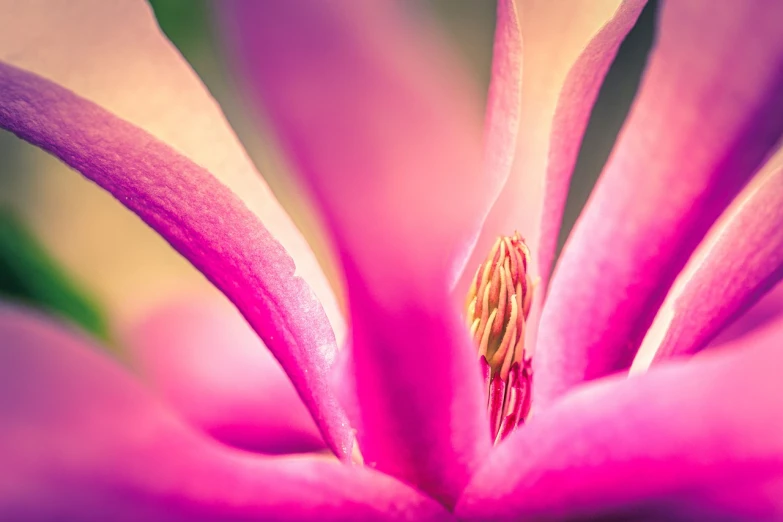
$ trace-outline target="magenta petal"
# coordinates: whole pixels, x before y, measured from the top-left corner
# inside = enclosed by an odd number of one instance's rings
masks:
[[[716,224],[690,261],[667,297],[634,361],[634,366],[649,352],[654,353],[653,363],[673,356],[692,354],[704,348],[722,328],[745,312],[783,277],[783,154],[768,165],[739,196]]]
[[[497,237],[519,230],[530,245],[541,282],[538,289],[546,290],[571,176],[591,111],[601,85],[622,41],[633,26],[647,0],[543,2],[505,0],[499,3],[487,120],[486,151],[489,173],[506,183],[484,226],[462,284],[466,292],[475,269],[484,258]]]
[[[448,516],[437,503],[375,471],[343,465],[328,457],[263,457],[228,449],[192,431],[86,339],[33,315],[3,305],[0,309],[0,477],[0,519],[18,521],[78,520],[83,521],[131,521],[336,520],[437,520]]]
[[[346,373],[358,395],[351,406],[364,461],[420,487],[447,504],[453,501],[489,444],[479,371],[467,332],[449,297],[449,287],[486,211],[491,194],[496,191],[481,173],[481,125],[479,97],[472,94],[469,78],[464,77],[422,20],[407,19],[399,2],[332,2],[291,0],[284,2],[226,2],[225,27],[259,103],[263,105],[289,154],[314,194],[333,235],[343,265],[351,312],[354,371]]]
[[[567,244],[553,280],[541,322],[536,364],[537,382],[534,401],[541,407],[576,383],[627,368],[668,289],[712,223],[760,165],[783,132],[783,36],[778,24],[783,17],[783,4],[773,1],[715,3],[705,0],[667,3],[662,6],[659,36],[637,98],[605,170]]]
[[[497,177],[502,185],[506,182],[513,163],[521,114],[522,75],[523,65],[523,42],[518,10],[514,0],[500,0],[498,4],[493,53],[493,59],[485,122],[485,148],[484,152],[485,172],[488,177]],[[479,257],[481,262],[486,254],[482,250]]]
[[[688,361],[659,367],[638,377],[604,379],[575,390],[510,436],[491,456],[466,490],[455,512],[466,520],[778,520],[783,516],[783,403],[780,398],[780,369],[783,364],[783,321],[748,338],[732,350],[706,352]]]
[[[428,309],[415,302],[406,302],[401,310],[396,313],[361,307],[353,311],[352,341],[361,347],[340,355],[346,357],[339,382],[340,397],[354,423],[365,464],[412,483],[447,505],[451,505],[489,448],[489,423],[485,413],[486,401],[481,384],[480,366],[473,357],[461,359],[458,355],[472,349],[459,320],[445,316],[442,310]],[[367,302],[368,297],[358,292],[350,292],[354,302]]]
[[[335,353],[336,343],[330,324],[317,300],[305,282],[295,275],[295,266],[285,251],[234,194],[207,172],[141,130],[51,82],[7,65],[0,64],[0,126],[54,155],[108,191],[156,230],[233,301],[281,363],[311,411],[328,444],[341,456],[350,452],[353,435],[328,385],[326,376]]]
[[[223,442],[241,448],[264,453],[294,453],[325,449],[324,443],[310,415],[281,367],[240,314],[228,303],[212,301],[178,301],[151,311],[148,316],[131,328],[125,338],[126,351],[132,365],[146,382],[190,423]]]
[[[709,350],[739,339],[754,332],[758,329],[763,328],[783,317],[783,281],[766,294],[755,304],[735,321],[722,330],[708,346]]]

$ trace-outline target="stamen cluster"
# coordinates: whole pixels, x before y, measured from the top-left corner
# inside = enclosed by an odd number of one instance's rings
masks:
[[[530,389],[532,381],[531,361],[525,354],[524,342],[527,317],[531,306],[533,286],[528,271],[530,252],[522,237],[516,231],[514,236],[506,236],[498,238],[485,262],[479,266],[467,299],[467,318],[471,334],[478,348],[478,353],[486,381],[491,434],[497,443],[523,422],[530,409]]]

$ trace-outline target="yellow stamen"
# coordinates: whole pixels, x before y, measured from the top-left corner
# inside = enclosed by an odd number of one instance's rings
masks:
[[[496,240],[486,260],[477,268],[466,302],[467,324],[478,350],[479,359],[483,357],[488,367],[488,382],[499,382],[488,387],[488,405],[503,405],[500,411],[494,410],[500,416],[492,420],[492,435],[496,438],[502,423],[504,436],[523,420],[527,412],[522,405],[529,405],[529,394],[531,377],[530,360],[525,355],[524,339],[527,319],[532,302],[533,283],[529,274],[530,256],[529,249],[519,234],[501,237]],[[519,393],[524,393],[526,397],[518,397]]]

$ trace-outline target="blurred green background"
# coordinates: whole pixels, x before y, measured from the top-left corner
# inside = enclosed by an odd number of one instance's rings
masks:
[[[110,299],[91,286],[89,280],[48,251],[46,244],[25,221],[28,210],[46,204],[35,189],[35,178],[26,174],[30,167],[14,138],[3,131],[0,135],[0,192],[6,197],[0,197],[0,292],[2,298],[23,302],[67,318],[112,345],[112,308],[105,303]],[[226,73],[212,26],[209,3],[202,0],[149,0],[161,28],[197,72],[217,100],[267,182],[319,253],[324,253],[324,246],[300,195],[268,143],[267,135],[250,121],[238,100],[236,87]],[[602,88],[583,142],[567,205],[560,245],[564,243],[606,160],[636,91],[653,37],[656,2],[651,2],[645,10],[637,26],[626,39]],[[449,35],[482,86],[488,85],[496,2],[485,0],[429,0],[420,2],[422,6],[431,10]],[[192,280],[203,280],[159,239],[154,237],[149,240],[154,245],[151,249],[173,257],[171,274],[183,273]],[[105,206],[118,205],[107,195],[96,194],[97,198],[106,198]],[[80,191],[64,197],[84,197]],[[154,232],[140,228],[141,232],[154,236]],[[145,267],[137,263],[136,269],[144,271]],[[92,216],[91,220],[100,220],[100,216]],[[108,241],[104,248],[113,248]]]

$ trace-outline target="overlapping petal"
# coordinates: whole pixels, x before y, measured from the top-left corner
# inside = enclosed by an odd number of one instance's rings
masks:
[[[440,505],[409,488],[372,470],[344,465],[325,457],[262,457],[226,448],[190,429],[87,340],[44,319],[4,305],[0,309],[0,455],[0,517],[4,520],[156,521],[369,520],[439,520],[449,516]]]
[[[783,316],[783,283],[778,283],[774,288],[765,295],[754,305],[734,322],[721,331],[709,345],[710,349],[715,348],[736,340],[746,335],[752,334],[756,330],[776,321]]]
[[[500,189],[506,184],[514,161],[521,116],[521,109],[523,49],[522,32],[517,5],[514,0],[499,0],[497,7],[497,13],[494,42],[491,75],[485,119],[484,142],[484,164],[483,171],[486,178]],[[466,294],[474,276],[473,268],[481,263],[498,235],[494,229],[486,233],[482,231],[470,256],[465,260],[467,264],[456,287],[456,293],[460,295]],[[498,197],[503,193],[492,195]]]
[[[778,322],[738,342],[732,349],[707,352],[687,361],[657,366],[651,372],[631,378],[607,378],[578,388],[514,433],[495,451],[471,483],[457,507],[457,514],[468,520],[777,520],[783,515],[783,403],[779,392],[783,322]]]
[[[224,443],[253,451],[276,454],[314,451],[326,448],[310,415],[281,367],[240,314],[227,301],[176,301],[150,311],[148,315],[130,328],[124,338],[125,351],[132,366],[148,384],[189,422]]]
[[[507,0],[499,3],[488,117],[487,148],[489,176],[496,176],[506,183],[484,226],[466,276],[472,276],[471,270],[481,262],[497,236],[519,230],[527,240],[535,259],[535,269],[542,279],[538,288],[545,291],[550,273],[570,180],[584,132],[601,84],[622,41],[633,26],[647,0],[615,0],[556,2],[529,0]]]
[[[343,339],[344,325],[334,295],[310,248],[256,171],[217,104],[197,76],[159,28],[150,6],[143,0],[1,0],[0,7],[0,60],[37,74],[55,82],[152,134],[213,174],[236,194],[260,219],[296,262],[297,272],[313,289],[331,321],[338,339]],[[186,286],[190,289],[195,285],[190,279],[179,284],[173,282],[181,272],[170,267],[150,267],[151,251],[164,252],[157,243],[129,224],[122,229],[122,234],[132,234],[133,244],[131,249],[91,222],[92,216],[84,217],[81,198],[89,197],[67,177],[61,177],[52,163],[38,166],[35,196],[43,205],[20,205],[34,224],[39,235],[72,272],[96,287],[100,296],[125,318],[133,318],[147,306],[163,302]],[[105,248],[74,248],[74,226],[86,235],[92,227]],[[96,269],[95,258],[126,271],[123,278],[104,266]],[[58,199],[55,191],[68,191],[72,197]],[[168,259],[162,252],[154,259]]]
[[[224,29],[255,94],[270,117],[283,145],[315,197],[333,236],[346,279],[352,322],[350,389],[355,390],[349,410],[354,412],[360,447],[367,463],[417,485],[447,504],[453,500],[490,444],[475,353],[448,293],[460,258],[475,237],[496,187],[489,186],[481,171],[481,107],[470,83],[423,19],[408,18],[398,2],[357,0],[337,3],[312,1],[218,3],[226,9]]]
[[[678,278],[657,315],[634,361],[633,368],[642,370],[648,363],[661,361],[673,356],[692,354],[704,348],[721,329],[741,315],[783,278],[783,152],[779,152],[744,190],[715,225]]]
[[[553,280],[541,322],[536,365],[537,381],[534,400],[541,407],[574,384],[627,368],[670,285],[713,222],[760,165],[783,133],[783,36],[777,24],[783,15],[783,6],[777,2],[721,3],[696,1],[664,3],[658,38],[637,98],[605,170],[567,244]]]
[[[0,64],[0,126],[56,156],[108,191],[155,229],[233,301],[282,364],[313,414],[328,443],[338,454],[345,455],[351,451],[352,437],[343,414],[330,390],[326,376],[336,351],[336,342],[327,318],[312,291],[295,273],[294,263],[282,247],[235,195],[206,171],[142,130],[55,84],[9,65]]]

